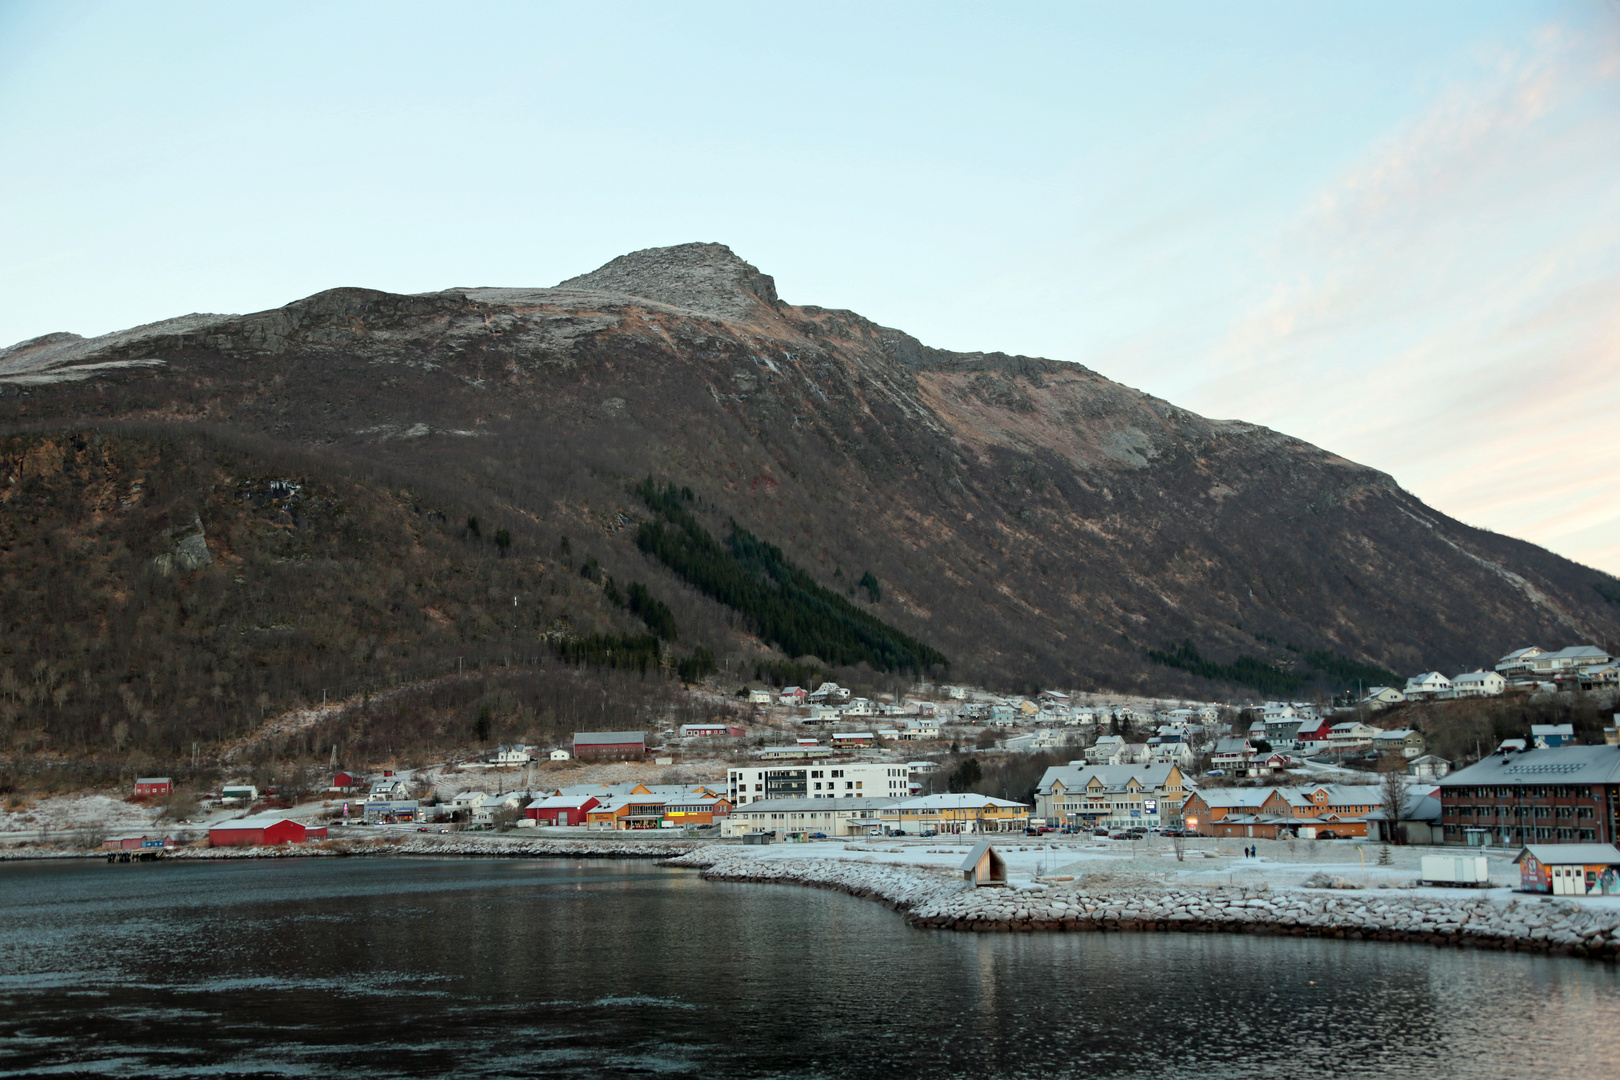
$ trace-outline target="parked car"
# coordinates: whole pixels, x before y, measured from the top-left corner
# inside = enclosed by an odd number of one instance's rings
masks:
[[[1122,831],[1109,834],[1109,839],[1116,840],[1127,840],[1131,838],[1129,834]]]
[[[827,835],[823,832],[809,833],[809,839],[818,840],[827,839]]]

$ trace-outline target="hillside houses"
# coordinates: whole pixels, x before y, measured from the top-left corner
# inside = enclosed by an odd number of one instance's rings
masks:
[[[1438,697],[1449,694],[1452,688],[1451,679],[1437,671],[1429,671],[1408,679],[1403,691],[1408,700],[1418,700]]]

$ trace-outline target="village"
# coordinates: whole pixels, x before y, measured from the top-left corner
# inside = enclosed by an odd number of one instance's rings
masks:
[[[1602,744],[1581,745],[1569,724],[1533,725],[1528,738],[1506,740],[1469,765],[1430,754],[1421,730],[1376,725],[1378,714],[1411,699],[1559,692],[1562,683],[1601,688],[1615,661],[1586,645],[1554,652],[1518,649],[1489,672],[1417,674],[1403,688],[1373,687],[1343,706],[1273,701],[1228,705],[1045,692],[1012,698],[962,686],[917,686],[907,695],[863,698],[836,684],[744,690],[754,713],[746,726],[727,720],[656,731],[579,731],[563,746],[500,745],[491,755],[412,769],[334,770],[318,790],[299,792],[238,782],[205,794],[187,819],[166,821],[156,809],[176,794],[170,777],[137,777],[125,808],[73,832],[81,848],[88,836],[111,860],[152,859],[182,847],[259,848],[405,833],[660,836],[764,846],[773,843],[1035,837],[1057,843],[1141,846],[1235,839],[1253,859],[1275,844],[1335,842],[1417,848],[1462,847],[1514,855],[1537,851],[1525,888],[1562,894],[1620,895],[1615,807],[1620,806],[1620,727],[1607,726]],[[981,762],[1044,763],[1023,790],[984,791]],[[62,840],[50,833],[10,814],[0,840]]]

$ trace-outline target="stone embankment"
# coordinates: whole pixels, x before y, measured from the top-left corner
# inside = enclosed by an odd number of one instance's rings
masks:
[[[1563,899],[1516,896],[1507,902],[1458,889],[1457,896],[1410,895],[1381,891],[1272,890],[1266,887],[1088,887],[1064,882],[1061,888],[1036,884],[1018,888],[970,888],[951,871],[834,859],[758,859],[713,847],[670,860],[669,865],[702,867],[706,879],[794,884],[828,888],[888,903],[918,927],[977,932],[1088,931],[1165,932],[1226,932],[1423,943],[1515,951],[1549,952],[1615,961],[1620,955],[1620,909],[1591,907]]]
[[[620,841],[585,838],[544,840],[449,835],[339,839],[288,845],[230,847],[184,846],[164,850],[163,859],[218,860],[376,856],[445,856],[507,858],[629,858],[666,859],[689,854],[703,842],[675,840]],[[0,861],[34,859],[71,858],[105,859],[108,851],[49,847],[34,847],[0,852]]]
[[[672,840],[644,841],[620,841],[583,838],[550,840],[462,836],[442,835],[329,840],[325,842],[261,847],[187,847],[170,850],[165,858],[212,859],[355,856],[414,856],[436,855],[466,857],[521,858],[643,858],[666,859],[691,853],[700,842]]]

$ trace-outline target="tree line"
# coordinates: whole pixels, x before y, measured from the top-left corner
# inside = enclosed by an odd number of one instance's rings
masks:
[[[685,505],[692,495],[668,483],[662,489],[650,477],[635,487],[635,492],[659,517],[640,525],[637,535],[638,546],[700,591],[754,621],[761,637],[790,656],[815,656],[832,665],[868,664],[875,670],[921,672],[950,665],[942,653],[887,624],[816,581],[775,547],[733,523],[725,544],[716,541]],[[878,594],[874,577],[868,595]]]

